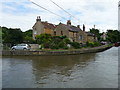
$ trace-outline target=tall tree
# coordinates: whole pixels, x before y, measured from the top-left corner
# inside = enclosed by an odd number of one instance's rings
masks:
[[[117,30],[107,30],[107,40],[113,43],[118,42],[120,42],[120,32]]]
[[[95,34],[95,35],[99,41],[100,39],[100,33],[99,29],[95,29],[94,28],[90,29],[90,32],[94,34]]]
[[[35,42],[32,37],[32,30],[30,29],[24,32],[23,33],[23,38],[24,40],[23,41],[27,43],[35,43]]]
[[[24,32],[23,33],[24,37],[27,36],[32,37],[32,30],[30,29]]]
[[[3,43],[7,43],[12,45],[20,43],[24,42],[23,41],[23,35],[21,30],[19,29],[15,29],[9,28],[9,29],[5,27],[2,27],[2,35]]]

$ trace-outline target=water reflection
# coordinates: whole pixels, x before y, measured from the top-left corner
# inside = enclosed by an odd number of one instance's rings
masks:
[[[78,68],[78,66],[82,68],[86,66],[89,62],[90,60],[94,60],[93,59],[95,55],[96,54],[90,54],[86,56],[84,53],[83,55],[63,56],[54,56],[38,57],[34,57],[33,61],[32,59],[32,64],[33,68],[36,72],[35,71],[36,75],[38,72],[43,72],[45,75],[45,71],[47,76],[47,73],[49,76],[49,73],[56,73],[58,74],[70,76],[70,75],[76,65]]]
[[[108,87],[117,87],[117,60],[118,55],[116,54],[117,48],[113,48],[111,49],[104,52],[87,54],[62,56],[19,56],[3,57],[3,87],[8,87],[8,88],[12,87],[16,87],[18,88],[22,87],[33,88],[43,88],[41,87],[48,88],[61,88],[65,87],[69,88],[85,88],[89,87],[93,88],[94,87],[98,88],[103,87],[101,88]],[[12,84],[11,82],[12,80]]]
[[[34,76],[35,74],[35,84],[41,84],[37,86],[39,87],[43,87],[40,85],[50,83],[48,80],[56,82],[56,83],[61,82],[67,82],[68,78],[69,80],[73,80],[72,74],[78,70],[82,69],[88,65],[91,61],[94,61],[95,54],[94,53],[92,54],[87,54],[89,55],[83,54],[79,55],[57,56],[35,56],[23,57],[19,56],[15,57],[16,56],[12,57],[11,57],[11,61],[8,63],[10,63],[10,67],[16,67],[13,65],[17,65],[17,62],[13,60],[12,59],[13,58],[17,60],[21,60],[21,64],[26,62],[31,61],[32,67],[32,72]],[[20,64],[19,61],[18,64]],[[81,73],[80,71],[79,73]],[[22,62],[23,61],[25,62]]]

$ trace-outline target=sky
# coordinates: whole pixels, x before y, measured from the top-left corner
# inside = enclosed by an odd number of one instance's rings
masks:
[[[50,23],[56,24],[56,25],[60,23],[60,22],[66,24],[67,20],[71,20],[72,25],[76,26],[79,25],[80,25],[82,29],[82,25],[85,24],[86,28],[86,31],[89,31],[89,29],[94,27],[95,24],[96,28],[97,29],[98,29],[102,32],[106,32],[107,29],[114,29],[114,30],[118,29],[118,0],[52,0],[53,1],[65,10],[75,17],[70,17],[70,15],[61,9],[51,2],[51,0],[31,0],[32,1],[49,10],[53,12],[57,15],[55,15],[35,5],[28,0],[1,0],[0,3],[0,26],[5,26],[9,28],[19,28],[23,31],[25,31],[29,29],[32,29],[32,26],[35,24],[37,16],[40,16],[42,21],[47,21]]]

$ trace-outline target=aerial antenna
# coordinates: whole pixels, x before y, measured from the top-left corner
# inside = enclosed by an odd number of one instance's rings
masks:
[[[94,28],[95,30],[95,26],[94,24]]]

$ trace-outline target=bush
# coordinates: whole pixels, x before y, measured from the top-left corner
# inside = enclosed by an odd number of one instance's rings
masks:
[[[53,45],[51,45],[50,48],[53,49],[59,49],[59,46],[55,44]]]
[[[79,43],[75,42],[71,42],[71,44],[70,42],[71,46],[73,46],[73,48],[77,49],[81,48]]]
[[[98,42],[86,42],[86,45],[89,47],[94,47],[102,45]]]
[[[69,47],[68,46],[64,46],[63,49],[69,49]]]
[[[52,36],[48,34],[40,34],[42,35],[37,35],[36,37],[36,41],[37,43],[42,45],[43,48],[58,49],[68,49],[67,43],[68,45],[70,42],[70,40],[65,36]]]
[[[94,46],[99,46],[102,45],[98,42],[94,42]]]
[[[63,39],[63,40],[66,44],[70,44],[72,42],[67,38]]]

